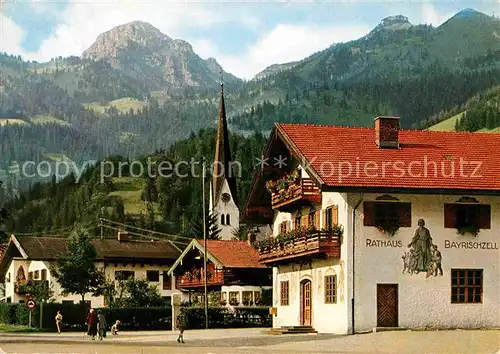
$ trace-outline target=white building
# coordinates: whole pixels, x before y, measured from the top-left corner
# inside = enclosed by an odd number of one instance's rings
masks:
[[[53,299],[57,302],[70,303],[78,303],[82,298],[78,295],[63,296],[61,285],[54,279],[51,268],[57,264],[57,260],[66,255],[68,251],[68,239],[60,237],[49,237],[17,236],[11,235],[9,242],[0,263],[0,279],[4,279],[5,293],[0,301],[18,303],[25,302],[27,299],[25,286],[29,280],[35,281],[46,281],[53,292]],[[167,274],[169,269],[175,261],[181,252],[174,244],[168,241],[140,241],[128,239],[125,234],[121,233],[118,239],[95,239],[91,241],[97,251],[97,268],[104,271],[107,280],[112,281],[131,278],[146,279],[157,286],[162,296],[169,297],[175,289],[175,280]],[[94,297],[90,294],[86,294],[85,299],[93,307],[101,307],[106,306],[104,296]]]
[[[239,166],[233,163],[231,155],[224,98],[223,85],[221,85],[221,91],[219,103],[219,111],[215,155],[213,166],[213,179],[210,186],[209,205],[209,209],[210,213],[217,215],[217,227],[221,229],[220,236],[222,240],[231,240],[233,237],[233,232],[239,228],[239,209],[237,205],[237,194],[236,179],[237,175],[240,171],[234,168]]]
[[[274,238],[262,242],[259,249],[261,261],[273,267],[273,327],[310,326],[320,332],[345,334],[371,330],[377,327],[432,328],[500,328],[500,156],[494,153],[500,145],[500,134],[399,130],[399,118],[381,116],[375,120],[375,129],[310,125],[277,124],[272,132],[265,158],[286,157],[288,164],[278,173],[273,169],[256,172],[245,215],[270,215],[274,226]],[[420,218],[425,221],[424,229],[418,226]],[[266,184],[270,192],[265,192],[265,181],[280,181]]]

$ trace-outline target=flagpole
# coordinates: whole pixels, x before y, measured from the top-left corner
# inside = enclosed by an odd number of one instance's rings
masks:
[[[202,167],[203,171],[202,172],[202,193],[203,203],[202,201],[203,209],[203,228],[204,250],[204,296],[205,318],[205,325],[208,330],[208,308],[207,285],[207,248],[206,221],[205,188],[205,177],[206,179],[205,172],[206,172],[205,167],[205,162],[203,162]]]

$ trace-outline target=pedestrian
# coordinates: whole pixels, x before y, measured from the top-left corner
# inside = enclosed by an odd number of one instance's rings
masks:
[[[177,342],[182,343],[184,343],[183,334],[187,326],[187,317],[184,308],[181,308],[176,320],[176,325],[179,331],[179,335],[177,339]]]
[[[113,335],[117,335],[118,334],[119,326],[121,325],[121,321],[120,320],[116,320],[115,324],[111,326],[111,331]]]
[[[55,318],[57,329],[59,334],[61,334],[62,328],[62,323],[63,317],[60,311],[57,311],[56,317]]]
[[[95,336],[97,335],[97,329],[98,321],[97,316],[95,311],[92,307],[88,313],[86,325],[87,323],[87,334],[91,336],[92,340],[95,340]]]
[[[102,339],[106,337],[107,324],[106,319],[102,311],[99,311],[98,314],[98,326],[99,340],[104,340]]]

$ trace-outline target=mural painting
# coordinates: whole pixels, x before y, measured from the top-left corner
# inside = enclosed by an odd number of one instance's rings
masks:
[[[404,253],[402,257],[404,267],[402,273],[412,274],[418,274],[421,272],[426,272],[426,278],[432,276],[443,275],[442,266],[441,267],[442,256],[437,245],[433,244],[433,241],[429,229],[425,227],[425,221],[422,219],[418,219],[418,226],[412,239],[408,245],[409,251]]]

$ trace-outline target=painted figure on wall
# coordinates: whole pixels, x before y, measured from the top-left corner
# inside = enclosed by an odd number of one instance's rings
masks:
[[[23,266],[19,266],[17,273],[16,280],[17,283],[20,284],[24,284],[26,283],[26,279],[25,272]]]
[[[414,247],[414,249],[417,253],[416,260],[417,258],[417,263],[416,268],[419,272],[428,270],[428,266],[431,261],[432,255],[432,238],[429,230],[425,226],[425,221],[422,219],[418,219],[418,227],[412,240],[408,245],[409,248]]]

